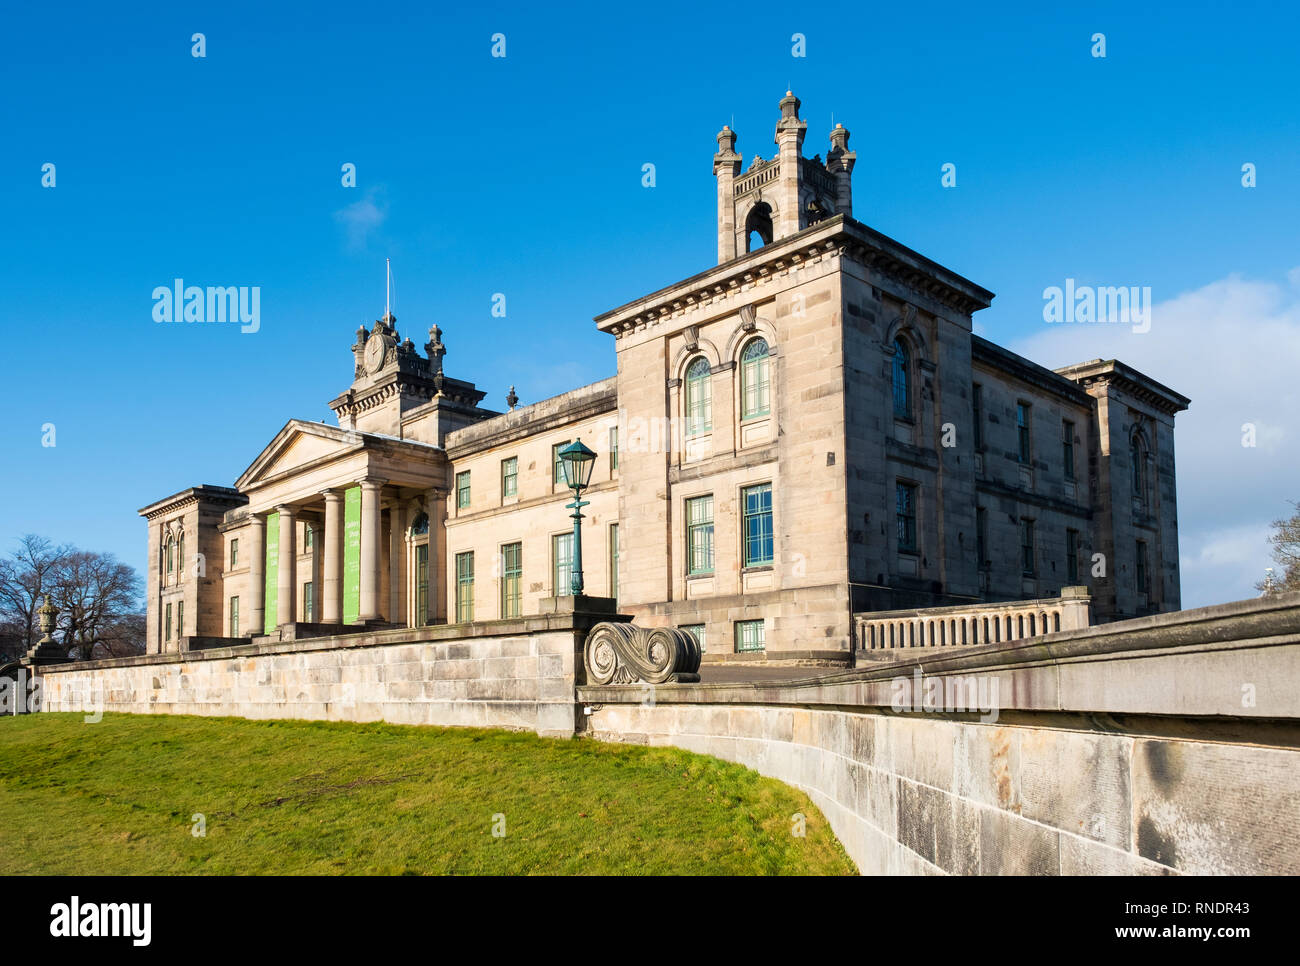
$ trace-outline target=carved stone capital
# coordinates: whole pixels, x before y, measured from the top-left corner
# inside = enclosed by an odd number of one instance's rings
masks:
[[[649,683],[653,684],[698,682],[702,652],[698,641],[692,633],[678,628],[642,628],[629,623],[601,622],[591,629],[584,644],[584,662],[588,683],[596,685]]]

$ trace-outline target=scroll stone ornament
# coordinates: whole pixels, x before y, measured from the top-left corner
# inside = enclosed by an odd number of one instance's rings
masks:
[[[646,683],[653,684],[698,682],[702,651],[693,633],[677,628],[642,628],[629,623],[601,622],[591,629],[584,645],[584,661],[588,683],[593,685]]]

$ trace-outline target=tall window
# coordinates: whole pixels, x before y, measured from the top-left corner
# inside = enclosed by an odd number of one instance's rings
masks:
[[[1034,521],[1027,518],[1022,518],[1020,524],[1020,530],[1022,557],[1022,575],[1032,577],[1035,573],[1035,558]]]
[[[711,430],[711,376],[709,363],[704,357],[698,357],[688,366],[686,374],[686,392],[685,396],[687,431],[687,435],[697,435]]]
[[[917,552],[916,528],[916,486],[908,483],[896,483],[896,518],[898,550],[908,552]]]
[[[763,338],[750,341],[742,353],[741,364],[742,420],[768,415],[770,411],[770,356],[768,344]]]
[[[471,622],[474,618],[474,553],[470,551],[456,554],[456,576],[457,586],[456,609],[456,618],[458,623]]]
[[[1066,529],[1066,562],[1067,578],[1070,584],[1078,584],[1078,531],[1073,529]]]
[[[562,449],[570,443],[569,439],[552,445],[553,484],[563,485],[565,481],[563,466],[563,462],[559,454]]]
[[[313,551],[315,528],[307,522],[304,526],[304,551],[309,552]]]
[[[609,448],[610,470],[613,471],[618,469],[619,446],[619,437],[618,426],[610,427],[609,434]]]
[[[1148,554],[1146,541],[1138,540],[1136,544],[1136,588],[1138,593],[1145,594],[1149,593]]]
[[[470,471],[465,471],[457,473],[455,479],[458,509],[464,509],[469,508],[470,504],[471,494]]]
[[[302,598],[303,600],[303,614],[307,621],[309,622],[314,620],[314,591],[313,582],[309,581],[303,584]]]
[[[619,523],[611,523],[609,527],[609,568],[610,572],[609,579],[609,596],[616,599],[618,595],[619,573]]]
[[[522,612],[522,543],[515,542],[501,546],[502,568],[501,595],[501,616],[505,618],[520,617]]]
[[[1027,464],[1031,461],[1030,438],[1030,407],[1028,403],[1017,402],[1017,411],[1018,455],[1019,462]]]
[[[682,625],[679,629],[690,632],[696,637],[702,653],[707,650],[706,641],[706,624],[692,624],[690,625]]]
[[[1139,437],[1135,434],[1131,439],[1130,452],[1130,457],[1132,468],[1132,487],[1134,499],[1145,502],[1146,498],[1145,473],[1145,461]]]
[[[417,626],[423,626],[429,623],[428,618],[428,544],[422,544],[415,547],[415,617]]]
[[[177,602],[177,614],[176,627],[178,639],[184,636],[184,601]]]
[[[168,603],[165,608],[165,616],[164,641],[170,641],[172,632],[172,604]]]
[[[772,493],[770,483],[744,488],[742,494],[743,516],[742,520],[743,566],[749,567],[772,564],[774,557],[773,522],[772,517]]]
[[[174,538],[169,536],[166,545],[166,570],[168,574],[173,573],[175,565],[174,554],[175,543]]]
[[[765,622],[761,620],[747,620],[735,622],[735,646],[737,652],[760,651],[765,650]]]
[[[229,636],[234,637],[239,637],[239,596],[229,598]]]
[[[972,394],[973,441],[976,452],[983,452],[984,446],[982,384],[974,384]]]
[[[237,537],[231,540],[230,547],[230,568],[233,569],[238,566],[239,541]]]
[[[907,419],[911,414],[911,402],[909,360],[908,351],[901,341],[895,340],[893,345],[892,378],[893,409],[895,417]]]
[[[1072,421],[1062,420],[1062,455],[1065,480],[1070,481],[1075,480],[1075,464],[1074,437],[1075,425]]]
[[[517,496],[518,457],[512,457],[501,461],[501,495],[503,500]]]
[[[688,573],[693,574],[713,573],[714,567],[714,520],[712,495],[707,495],[686,500],[687,551]]]
[[[573,536],[571,532],[552,536],[552,592],[554,596],[565,596],[571,593]]]
[[[989,562],[987,536],[987,514],[985,508],[976,508],[976,539],[977,569],[987,569]]]
[[[177,570],[183,579],[185,564],[185,535],[183,530],[179,537],[178,546]]]

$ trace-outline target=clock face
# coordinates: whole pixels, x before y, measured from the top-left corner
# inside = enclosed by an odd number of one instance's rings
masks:
[[[366,346],[365,353],[365,359],[368,370],[372,373],[377,372],[382,365],[385,356],[386,346],[382,337],[371,337]]]

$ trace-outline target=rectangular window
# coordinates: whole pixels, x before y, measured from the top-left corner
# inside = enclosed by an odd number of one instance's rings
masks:
[[[170,641],[172,632],[172,604],[168,603],[165,608],[165,625],[164,640]]]
[[[772,511],[772,491],[770,483],[744,488],[742,492],[743,517],[742,522],[743,556],[743,566],[748,567],[773,564],[774,548]]]
[[[619,446],[619,435],[618,426],[609,428],[609,445],[610,467],[611,471],[618,470]]]
[[[617,523],[609,524],[609,555],[610,561],[609,596],[615,600],[618,596],[619,570],[619,527]]]
[[[456,554],[456,565],[457,594],[456,601],[457,623],[472,622],[474,618],[474,553],[470,551]]]
[[[1075,424],[1070,421],[1062,421],[1062,454],[1065,480],[1070,481],[1075,480],[1075,469],[1074,436]]]
[[[714,519],[712,494],[686,500],[687,552],[688,574],[701,574],[712,573],[714,569]]]
[[[428,544],[423,544],[415,546],[415,617],[417,626],[423,626],[429,623],[428,614]]]
[[[231,597],[229,603],[229,636],[234,637],[240,636],[239,627],[239,597]]]
[[[1066,529],[1066,561],[1067,579],[1072,586],[1078,583],[1078,531],[1073,529]]]
[[[694,624],[690,625],[683,625],[679,629],[693,633],[700,645],[701,652],[706,651],[706,624]]]
[[[314,545],[314,540],[315,528],[310,524],[304,524],[304,552],[312,552]]]
[[[896,520],[898,547],[899,551],[915,553],[917,549],[916,520],[916,486],[908,483],[896,483]]]
[[[761,651],[765,649],[765,622],[761,619],[735,622],[735,646],[737,652]]]
[[[502,579],[501,584],[501,618],[521,617],[522,612],[522,545],[518,542],[501,546]]]
[[[230,566],[232,569],[238,566],[238,562],[239,542],[237,538],[231,540],[230,549]]]
[[[1022,518],[1020,527],[1021,535],[1022,563],[1022,575],[1027,576],[1034,576],[1035,570],[1034,521],[1027,518]]]
[[[1017,411],[1018,455],[1019,462],[1027,464],[1031,461],[1030,440],[1030,405],[1023,402],[1017,402]]]
[[[309,581],[303,584],[302,601],[303,599],[302,611],[303,616],[308,623],[314,621],[314,591],[313,582]]]
[[[988,569],[989,563],[987,537],[987,511],[983,508],[976,508],[976,537],[977,569]]]
[[[573,536],[571,532],[552,536],[552,596],[566,596],[571,594]]]
[[[565,440],[552,446],[553,478],[553,484],[565,485],[565,476],[563,468],[563,462],[560,456],[561,449],[569,444],[570,440]]]
[[[975,452],[982,452],[984,448],[983,413],[982,390],[982,384],[974,384],[972,395],[973,437]]]
[[[470,480],[470,471],[464,471],[456,474],[455,479],[457,502],[457,509],[465,509],[469,508],[471,495]]]
[[[1136,588],[1138,593],[1145,594],[1149,593],[1148,572],[1148,559],[1147,542],[1139,540],[1136,544]]]
[[[512,457],[501,461],[501,495],[503,500],[517,496],[518,457]]]
[[[184,602],[180,601],[177,605],[177,616],[176,627],[178,640],[184,636]]]

